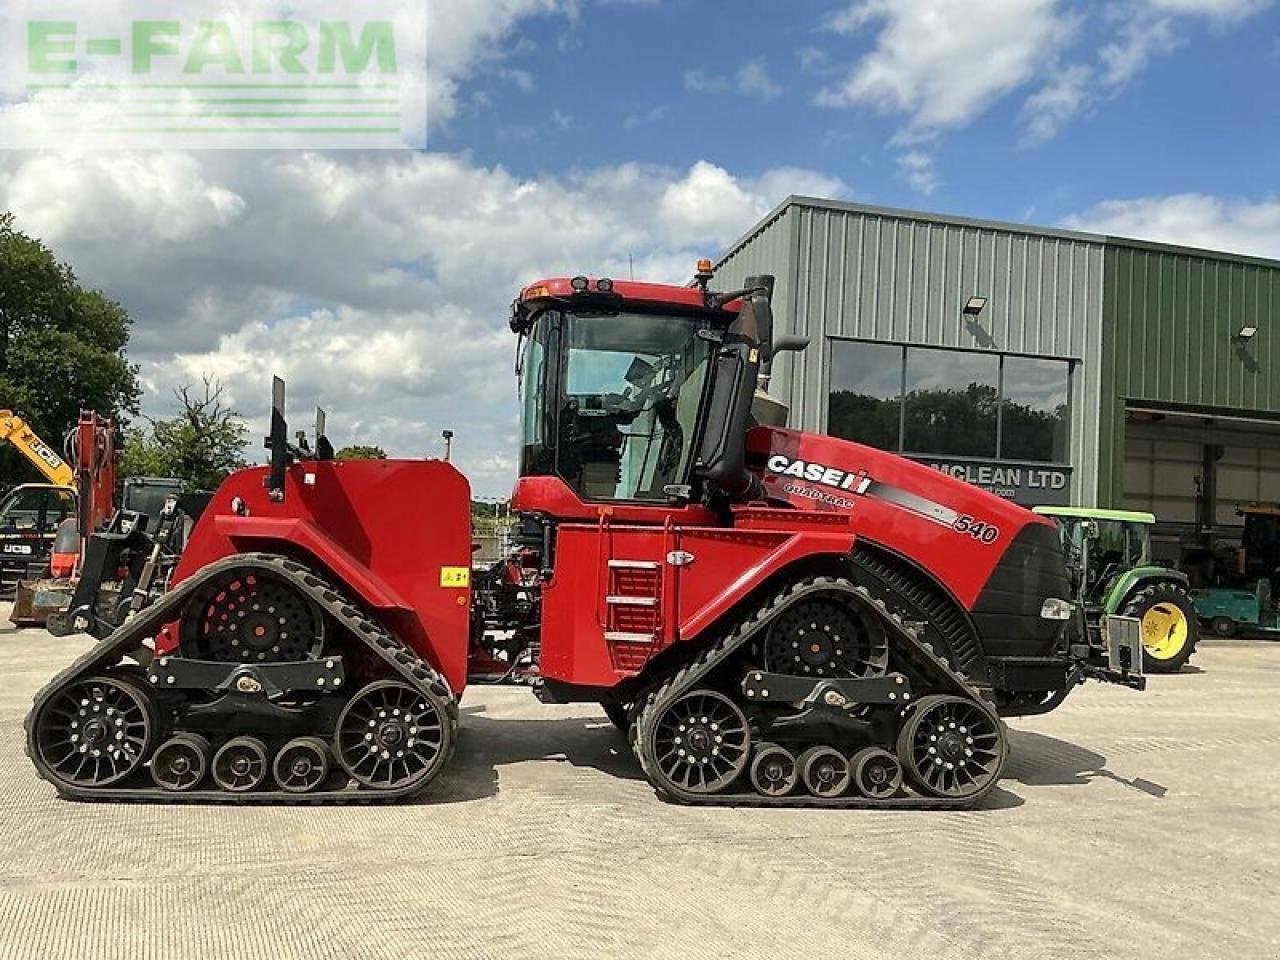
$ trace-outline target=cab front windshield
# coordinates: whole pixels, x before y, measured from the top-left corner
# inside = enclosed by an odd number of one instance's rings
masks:
[[[32,487],[21,487],[13,491],[0,502],[0,533],[31,532],[46,534],[55,531],[60,523],[75,513],[75,500],[69,489],[36,486]]]
[[[522,382],[524,433],[522,473],[558,474],[586,500],[663,501],[668,486],[686,483],[698,425],[698,413],[706,386],[712,343],[697,334],[709,324],[695,317],[628,312],[604,314],[548,312],[538,320],[526,351]]]

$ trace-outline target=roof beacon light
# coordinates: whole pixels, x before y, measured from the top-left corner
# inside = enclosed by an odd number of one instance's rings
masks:
[[[701,259],[697,261],[697,271],[695,275],[695,284],[705,292],[714,276],[713,263],[711,259]]]
[[[571,279],[571,287],[576,292],[586,292],[589,288],[589,281],[587,277],[583,276],[577,276]]]
[[[614,289],[614,283],[612,279],[606,278],[598,279],[596,286],[598,291],[602,293],[612,293]]]

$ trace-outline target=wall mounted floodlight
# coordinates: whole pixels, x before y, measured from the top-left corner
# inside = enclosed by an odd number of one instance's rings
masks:
[[[1234,339],[1241,342],[1247,342],[1252,340],[1258,333],[1258,327],[1249,325],[1242,327],[1236,335]]]
[[[988,298],[980,296],[971,296],[966,303],[962,311],[965,316],[978,317],[986,307],[988,303]]]

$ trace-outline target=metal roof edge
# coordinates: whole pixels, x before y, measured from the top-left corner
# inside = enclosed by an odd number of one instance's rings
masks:
[[[1037,226],[1006,221],[967,217],[813,197],[793,194],[785,199],[730,246],[716,262],[717,267],[726,262],[773,225],[792,207],[825,210],[925,223],[935,223],[1030,236],[1064,239],[1106,247],[1124,247],[1179,256],[1196,257],[1280,269],[1280,260],[1250,255],[1120,236]]]

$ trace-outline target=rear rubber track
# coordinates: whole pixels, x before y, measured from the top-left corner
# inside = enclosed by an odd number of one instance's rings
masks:
[[[865,588],[841,577],[819,576],[801,579],[786,586],[752,610],[723,637],[647,695],[636,711],[631,743],[643,772],[661,799],[685,805],[716,806],[865,809],[912,809],[953,810],[970,808],[982,800],[998,784],[998,775],[979,793],[959,799],[911,795],[874,799],[860,796],[818,797],[804,793],[770,798],[739,786],[747,781],[743,776],[728,790],[708,795],[673,789],[657,780],[657,761],[644,746],[651,741],[652,728],[667,707],[692,690],[779,617],[786,608],[813,594],[839,592],[869,615],[881,621],[890,639],[891,648],[936,685],[931,693],[943,692],[979,703],[1001,724],[993,706],[957,671]]]
[[[309,567],[279,555],[262,553],[237,554],[203,568],[87,651],[38,692],[25,722],[26,751],[41,778],[51,783],[64,798],[85,801],[191,803],[275,804],[374,803],[400,800],[425,792],[449,765],[458,740],[459,705],[443,676],[382,626],[348,600]],[[68,785],[47,775],[38,758],[35,719],[40,707],[62,687],[115,666],[124,658],[132,655],[145,665],[152,654],[143,641],[155,635],[162,625],[176,618],[185,602],[204,584],[225,573],[265,571],[283,578],[318,605],[357,640],[379,657],[399,679],[444,703],[448,727],[445,746],[435,774],[423,782],[397,790],[375,791],[347,787],[301,794],[271,788],[242,794],[206,789],[178,793],[151,786],[145,788],[113,787],[86,789]],[[142,776],[141,767],[132,777]]]

